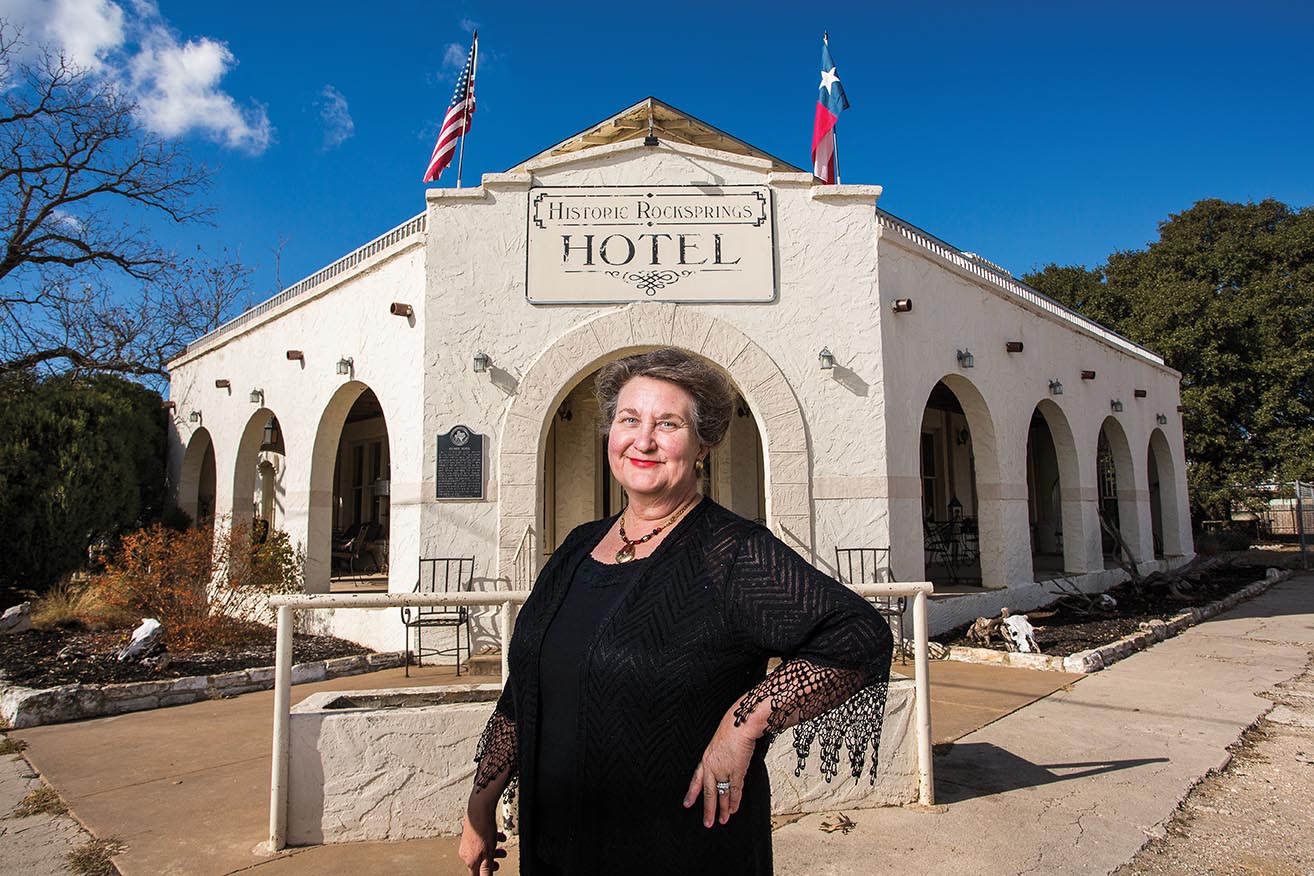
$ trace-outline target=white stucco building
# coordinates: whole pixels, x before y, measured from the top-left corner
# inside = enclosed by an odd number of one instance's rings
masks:
[[[421,557],[474,556],[476,587],[529,587],[533,573],[574,524],[619,510],[622,497],[608,474],[590,376],[609,359],[662,344],[684,348],[723,368],[743,396],[727,442],[713,457],[706,491],[721,504],[766,523],[819,566],[833,572],[836,547],[888,547],[896,580],[936,580],[949,594],[932,606],[932,627],[944,628],[989,606],[1038,604],[1036,581],[1064,574],[1090,587],[1113,583],[1098,516],[1102,506],[1141,564],[1191,557],[1178,375],[1156,355],[1037,294],[1003,271],[878,209],[879,185],[820,185],[812,176],[651,98],[471,188],[428,190],[424,212],[194,343],[171,363],[171,397],[176,405],[170,460],[176,501],[193,516],[262,517],[305,546],[307,590],[413,589]],[[439,498],[462,486],[439,474],[439,441],[458,425],[483,438],[482,473],[470,498]],[[397,612],[356,612],[326,622],[335,632],[380,647],[401,647]],[[332,541],[370,523],[373,552],[334,565]]]

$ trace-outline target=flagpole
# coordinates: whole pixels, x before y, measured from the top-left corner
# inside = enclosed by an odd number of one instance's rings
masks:
[[[838,155],[838,148],[837,124],[832,127],[833,157],[835,164],[835,185],[840,184],[840,175]]]
[[[456,186],[459,190],[462,185],[462,178],[464,145],[468,131],[469,113],[469,96],[473,93],[477,69],[478,39],[476,30],[473,34],[473,46],[470,77],[467,82],[467,90],[463,110],[463,123],[458,156],[458,174]]]

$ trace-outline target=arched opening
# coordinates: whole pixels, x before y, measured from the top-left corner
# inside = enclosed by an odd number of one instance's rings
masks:
[[[959,390],[972,392],[972,406],[981,409],[971,417],[948,378],[934,384],[924,408],[920,431],[920,466],[925,572],[926,578],[940,586],[966,585],[981,586],[983,582],[981,558],[981,505],[979,496],[976,447],[981,440],[971,421],[982,419],[984,403],[969,382],[953,379]],[[984,444],[993,447],[993,435]]]
[[[577,380],[561,401],[547,427],[542,456],[541,476],[542,480],[543,560],[556,549],[573,527],[585,522],[618,513],[625,504],[624,492],[610,471],[606,451],[605,429],[593,391],[596,368]],[[711,454],[705,469],[702,491],[715,501],[749,519],[765,520],[764,468],[760,434],[746,403],[740,396],[725,439]]]
[[[312,495],[322,490],[331,497],[326,508],[312,502],[309,525],[308,587],[338,591],[364,590],[386,591],[389,562],[391,474],[390,441],[382,407],[376,394],[364,384],[353,382],[344,386],[330,403],[321,419],[312,466]],[[315,574],[311,573],[310,554],[315,558]]]
[[[192,435],[183,457],[178,494],[178,507],[190,517],[196,526],[208,525],[214,517],[217,482],[216,463],[214,447],[209,431],[200,427]]]
[[[1097,467],[1098,511],[1102,535],[1101,543],[1107,566],[1116,565],[1116,558],[1121,550],[1132,562],[1140,562],[1144,559],[1138,555],[1139,535],[1139,523],[1132,458],[1126,434],[1115,418],[1107,417],[1101,426],[1097,446]]]
[[[1061,408],[1054,401],[1046,399],[1038,403],[1032,414],[1028,432],[1026,469],[1033,575],[1034,580],[1045,580],[1082,567],[1083,541],[1080,506],[1075,486],[1079,480],[1077,456],[1070,426]]]
[[[1147,466],[1150,484],[1151,516],[1156,556],[1176,557],[1185,555],[1188,549],[1183,536],[1183,517],[1178,502],[1178,473],[1174,465],[1173,455],[1167,439],[1162,430],[1156,428],[1151,434],[1147,452]]]

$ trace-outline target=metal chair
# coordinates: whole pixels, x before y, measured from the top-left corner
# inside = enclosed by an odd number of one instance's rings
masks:
[[[869,547],[847,548],[835,547],[837,576],[842,583],[849,585],[880,583],[890,583],[895,581],[890,564],[890,547]],[[879,613],[891,621],[891,626],[896,635],[901,664],[906,662],[904,623],[907,601],[905,596],[870,597]]]
[[[410,636],[414,630],[416,666],[420,664],[424,656],[444,656],[451,654],[455,657],[457,677],[460,675],[461,631],[463,627],[466,632],[465,652],[470,656],[472,639],[472,631],[469,606],[425,606],[401,608],[402,621],[406,631],[405,674],[408,678],[411,659]],[[474,557],[455,558],[421,558],[415,593],[447,593],[468,592],[473,589]],[[456,641],[453,648],[442,647],[424,648],[422,638],[424,629],[450,627],[454,629]]]

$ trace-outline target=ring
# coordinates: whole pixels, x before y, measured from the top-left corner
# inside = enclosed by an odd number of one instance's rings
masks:
[[[729,793],[731,786],[731,781],[718,781],[715,785],[718,795],[724,795]]]

